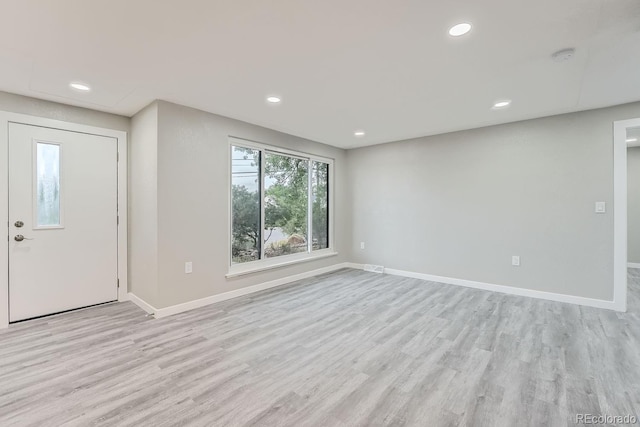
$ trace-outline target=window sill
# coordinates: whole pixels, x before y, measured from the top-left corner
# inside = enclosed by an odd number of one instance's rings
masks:
[[[307,254],[303,257],[295,257],[295,259],[281,260],[283,261],[278,260],[279,262],[264,264],[258,261],[252,261],[251,263],[235,265],[230,268],[229,273],[224,276],[227,278],[232,278],[251,274],[293,265],[311,261],[314,261],[338,255],[338,252],[331,250],[327,250],[319,253]],[[259,265],[246,265],[256,263]]]

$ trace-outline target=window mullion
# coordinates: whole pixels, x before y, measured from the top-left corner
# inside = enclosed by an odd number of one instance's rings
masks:
[[[259,165],[260,173],[260,193],[259,197],[260,203],[260,228],[259,232],[260,240],[260,258],[261,260],[265,258],[265,243],[264,239],[265,221],[265,157],[265,151],[260,149],[260,161],[259,159],[260,167]]]
[[[312,179],[313,169],[312,165],[313,161],[309,159],[308,164],[308,223],[307,228],[308,242],[307,249],[308,253],[312,252],[313,233],[312,229],[313,219],[313,212],[312,189]]]

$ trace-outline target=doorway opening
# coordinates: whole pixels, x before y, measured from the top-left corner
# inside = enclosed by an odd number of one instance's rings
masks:
[[[630,179],[636,174],[634,160],[638,157],[633,149],[640,138],[640,118],[614,121],[614,265],[614,309],[620,311],[626,311],[627,307],[628,275],[628,267],[630,262],[629,255],[636,256],[636,247],[635,234],[630,240],[629,232],[635,233],[636,227],[640,227],[636,219],[632,217],[633,225],[628,223],[630,209],[636,209],[636,200],[630,201],[628,190],[636,191],[636,182],[631,183]],[[631,160],[634,165],[631,171],[627,162]],[[640,250],[640,242],[639,240],[637,249]]]
[[[127,300],[127,132],[7,112],[0,111],[0,164],[4,165],[6,173],[0,175],[0,223],[4,223],[7,240],[0,248],[0,309],[0,328],[6,328],[10,323],[103,303]]]

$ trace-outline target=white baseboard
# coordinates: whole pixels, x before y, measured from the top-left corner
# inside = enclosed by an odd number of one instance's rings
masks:
[[[362,270],[364,269],[364,264],[360,264],[348,262],[344,264],[346,268],[350,268]]]
[[[352,268],[349,263],[342,263],[326,267],[262,283],[215,295],[163,308],[156,308],[146,302],[133,294],[129,292],[130,300],[148,313],[153,314],[155,318],[160,318],[169,316],[231,299],[294,282],[300,280],[345,268]]]
[[[446,277],[394,269],[385,268],[385,274],[421,279],[427,281],[442,283],[478,289],[514,295],[567,303],[613,310],[622,311],[614,301],[610,301],[548,292],[494,284]],[[353,268],[358,268],[356,264],[351,264]]]
[[[155,318],[165,317],[257,292],[344,268],[363,269],[364,264],[346,262],[271,281],[258,284],[184,303],[162,308],[156,308],[130,292],[128,296],[131,301],[148,313],[153,314]],[[508,294],[592,307],[622,311],[614,301],[610,301],[534,290],[494,284],[427,274],[394,269],[385,268],[383,273],[387,274],[424,280]]]
[[[157,310],[156,308],[149,304],[145,301],[134,294],[130,292],[128,294],[128,300],[135,304],[149,314],[154,314]]]
[[[629,262],[627,265],[628,268],[640,268],[640,263],[633,263]]]

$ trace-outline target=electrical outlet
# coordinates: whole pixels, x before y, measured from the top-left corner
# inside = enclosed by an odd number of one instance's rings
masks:
[[[364,242],[360,242],[360,249],[363,250],[365,249],[365,244]]]
[[[515,266],[520,266],[520,257],[518,256],[512,256],[512,265]]]
[[[185,273],[188,274],[192,273],[193,271],[193,267],[192,262],[186,262],[185,265]]]

